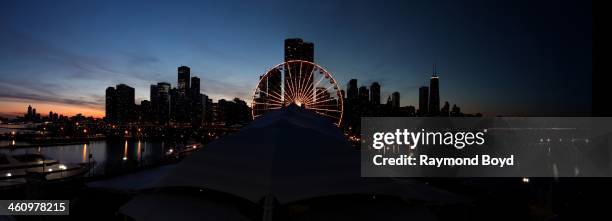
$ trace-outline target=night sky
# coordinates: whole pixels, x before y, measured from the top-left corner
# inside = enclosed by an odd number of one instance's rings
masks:
[[[125,83],[136,88],[136,101],[148,99],[149,85],[161,81],[176,85],[176,68],[181,65],[191,66],[193,75],[202,78],[202,92],[215,99],[239,97],[248,101],[259,76],[266,70],[283,61],[283,39],[297,37],[315,43],[315,61],[333,74],[345,88],[349,79],[357,77],[359,86],[378,81],[382,86],[382,103],[393,90],[401,92],[401,105],[418,105],[418,87],[427,84],[432,71],[432,64],[436,62],[440,78],[441,99],[460,106],[467,113],[481,112],[486,115],[548,115],[589,113],[591,108],[592,62],[592,7],[590,1],[310,1],[195,1],[191,2],[171,1],[17,1],[1,0],[0,5],[0,114],[13,117],[24,112],[30,103],[43,114],[51,110],[66,114],[82,113],[86,115],[104,116],[104,88],[120,83]]]

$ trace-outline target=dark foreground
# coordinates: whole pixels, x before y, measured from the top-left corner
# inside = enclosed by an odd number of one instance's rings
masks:
[[[276,205],[274,212],[275,220],[394,220],[393,215],[385,212],[396,210],[420,209],[440,220],[592,220],[596,216],[604,215],[608,218],[598,217],[597,220],[609,220],[609,202],[612,191],[612,179],[590,178],[553,180],[546,178],[533,178],[527,183],[518,178],[498,178],[476,179],[439,178],[421,180],[431,185],[467,197],[471,203],[459,205],[432,205],[422,202],[407,201],[385,196],[349,195],[305,200],[284,205]],[[86,187],[83,179],[24,186],[17,189],[0,190],[0,199],[70,199],[70,216],[23,216],[11,217],[17,220],[131,220],[116,211],[135,196],[137,192],[120,192]],[[262,202],[254,203],[211,190],[203,191],[179,188],[167,189],[147,190],[147,192],[170,192],[201,197],[220,205],[235,208],[240,214],[253,220],[262,220]],[[424,219],[422,215],[415,214],[415,219]]]

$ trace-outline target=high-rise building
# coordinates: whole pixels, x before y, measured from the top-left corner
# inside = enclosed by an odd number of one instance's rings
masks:
[[[168,122],[170,118],[170,100],[171,102],[170,94],[171,86],[169,83],[163,82],[159,82],[157,85],[157,97],[156,111],[157,121],[164,124]]]
[[[400,93],[398,92],[393,92],[391,97],[392,105],[392,109],[394,110],[398,110],[400,106]]]
[[[432,77],[430,78],[429,97],[429,105],[428,112],[433,116],[438,116],[440,112],[440,105],[439,84],[439,78],[436,71],[435,64],[434,67],[434,71]]]
[[[139,119],[137,119],[141,122],[153,122],[154,118],[152,106],[152,104],[150,101],[146,100],[142,100],[140,104],[141,105],[137,105],[137,111]]]
[[[349,100],[353,100],[357,98],[358,96],[358,90],[357,83],[357,79],[350,79],[347,86],[347,99]]]
[[[168,119],[169,109],[169,103],[170,99],[169,97],[170,83],[160,82],[155,85],[151,85],[150,88],[151,111],[152,121],[160,123],[166,123]]]
[[[105,92],[105,113],[106,121],[109,122],[114,122],[117,120],[116,109],[115,107],[116,103],[115,99],[116,95],[116,91],[114,87],[108,87]],[[29,112],[31,112],[30,109]]]
[[[178,67],[178,83],[177,87],[181,95],[185,95],[187,94],[190,87],[190,68],[186,66],[182,66]]]
[[[200,92],[200,78],[194,76],[194,77],[191,78],[191,87],[190,89],[191,95],[190,99],[191,103],[191,109],[190,107],[191,115],[191,121],[192,125],[197,126],[202,125],[203,121],[203,109],[204,107],[202,101],[202,95]]]
[[[298,60],[302,60],[307,61],[314,62],[314,44],[310,42],[305,42],[299,38],[293,38],[289,39],[285,39],[285,45],[284,49],[285,53],[284,58],[285,56],[285,61]]]
[[[174,120],[175,121],[180,120],[177,118],[179,111],[179,104],[178,106],[179,100],[179,93],[177,88],[176,87],[169,89],[169,96],[170,100],[169,105],[169,113],[170,119]]]
[[[371,103],[375,105],[379,105],[380,103],[380,84],[377,82],[373,82],[370,87],[370,99]]]
[[[106,90],[106,117],[108,122],[114,122],[125,123],[133,121],[136,114],[135,105],[135,93],[134,88],[124,84],[119,84],[114,88],[109,86]]]
[[[27,111],[28,112],[24,115],[24,119],[27,121],[33,120],[34,116],[32,110],[33,110],[31,106],[32,105],[29,105]]]
[[[361,86],[358,91],[360,101],[367,103],[370,102],[369,97],[369,91],[367,87],[365,86]]]
[[[425,116],[428,114],[428,110],[429,88],[425,86],[419,88],[419,115],[421,116]]]
[[[132,121],[135,114],[134,112],[135,98],[135,92],[134,88],[124,84],[120,84],[116,86],[115,92],[116,90],[115,105],[117,116],[117,121],[122,122],[128,122]]]
[[[210,117],[210,110],[212,101],[209,99],[207,95],[203,94],[202,94],[201,98],[202,102],[202,124],[204,125],[208,125]]]
[[[159,97],[158,89],[158,85],[153,84],[151,85],[150,86],[150,100],[153,106],[154,106],[158,103]]]
[[[154,84],[151,84],[150,87],[150,99],[149,99],[151,103],[150,108],[151,108],[150,112],[151,116],[151,120],[156,121],[157,121],[159,117],[158,114],[159,96],[158,90],[158,86]]]
[[[192,95],[195,94],[200,94],[200,78],[195,76],[193,77],[191,77],[191,86],[190,88]]]
[[[174,116],[175,121],[182,123],[186,123],[190,121],[189,115],[190,113],[190,68],[186,66],[178,66],[177,96],[175,100],[174,107],[173,107],[175,111],[171,112]]]

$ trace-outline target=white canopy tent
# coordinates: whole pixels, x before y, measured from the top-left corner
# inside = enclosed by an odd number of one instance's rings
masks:
[[[266,114],[239,132],[216,141],[185,159],[169,171],[167,175],[153,186],[157,188],[170,187],[194,187],[210,189],[234,195],[257,203],[267,196],[272,196],[282,204],[319,197],[348,194],[364,194],[396,196],[408,200],[426,201],[432,203],[453,203],[462,202],[462,198],[444,191],[413,180],[396,180],[389,178],[361,178],[360,173],[360,154],[358,149],[351,147],[339,129],[326,119],[309,110],[292,105],[277,111]],[[152,204],[152,202],[144,203],[143,196],[138,196],[122,208],[120,212],[135,218],[152,211],[139,205]]]

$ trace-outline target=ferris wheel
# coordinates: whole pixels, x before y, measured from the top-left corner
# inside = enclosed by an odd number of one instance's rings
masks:
[[[277,65],[261,75],[257,86],[254,91],[251,105],[252,111],[252,115],[254,119],[270,111],[294,104],[313,111],[332,120],[338,126],[342,123],[343,105],[343,96],[337,82],[330,73],[320,66],[312,62],[300,60],[291,60]]]

